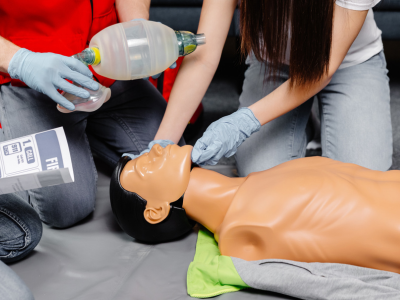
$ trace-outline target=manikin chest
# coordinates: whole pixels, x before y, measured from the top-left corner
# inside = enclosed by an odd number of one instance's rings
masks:
[[[239,188],[221,225],[215,233],[222,254],[249,260],[275,258],[309,262],[323,262],[344,263],[396,272],[400,272],[400,259],[398,252],[400,241],[400,211],[399,207],[400,195],[400,176],[396,173],[371,171],[354,165],[339,163],[328,159],[321,158],[301,167],[298,162],[266,171],[252,174]]]

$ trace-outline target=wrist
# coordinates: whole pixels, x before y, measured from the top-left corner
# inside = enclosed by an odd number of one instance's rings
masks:
[[[22,48],[4,39],[2,39],[0,48],[2,53],[0,55],[0,72],[8,73],[9,64],[14,56],[14,55]]]
[[[167,126],[167,122],[164,121],[166,120],[163,120],[155,137],[154,136],[154,140],[167,140],[171,141],[176,144],[179,142],[185,129],[185,125],[182,126],[180,123],[181,120]]]
[[[250,126],[251,133],[257,132],[261,128],[261,124],[257,117],[256,117],[254,113],[251,109],[247,107],[243,107],[238,110],[238,112],[242,113],[244,122],[245,124]]]
[[[20,70],[23,63],[27,56],[32,52],[24,48],[19,48],[14,54],[11,58],[8,65],[7,71],[12,79],[19,79],[23,81],[23,80],[20,76]]]

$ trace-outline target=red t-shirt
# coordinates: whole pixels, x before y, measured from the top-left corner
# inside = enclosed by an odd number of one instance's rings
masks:
[[[87,47],[89,42],[93,35],[105,28],[118,22],[116,10],[114,4],[115,0],[93,0],[93,20],[92,17],[92,8],[90,0],[38,0],[34,1],[26,0],[15,0],[11,1],[0,1],[0,35],[19,46],[35,52],[50,52],[70,56],[80,52]],[[100,76],[91,69],[95,77],[102,85],[109,86],[114,82],[114,80]],[[18,85],[18,81],[10,78],[8,74],[0,72],[0,84],[11,82]]]

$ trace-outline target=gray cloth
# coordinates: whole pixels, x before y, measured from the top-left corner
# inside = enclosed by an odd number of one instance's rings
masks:
[[[285,260],[265,260],[248,262],[237,258],[231,258],[240,276],[245,283],[251,287],[257,289],[275,292],[304,299],[321,300],[383,300],[400,299],[400,274],[377,270],[342,264],[324,263],[304,263]]]

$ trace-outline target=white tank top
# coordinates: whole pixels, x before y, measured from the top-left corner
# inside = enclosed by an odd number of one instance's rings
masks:
[[[353,43],[342,63],[339,69],[345,68],[362,63],[383,50],[383,47],[381,35],[381,30],[377,27],[372,9],[372,8],[382,0],[336,0],[337,5],[350,10],[369,10],[367,17],[359,34]],[[286,58],[286,63],[289,63],[290,51],[287,51]]]

